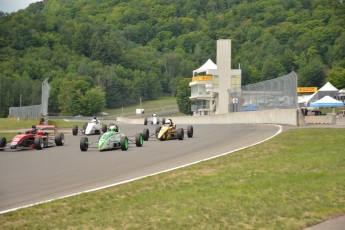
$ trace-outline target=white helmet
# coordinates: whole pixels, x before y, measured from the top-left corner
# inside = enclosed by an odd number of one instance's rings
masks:
[[[169,119],[165,121],[165,124],[169,124],[170,126],[171,122]]]
[[[158,116],[156,114],[152,114],[153,118],[154,117]]]

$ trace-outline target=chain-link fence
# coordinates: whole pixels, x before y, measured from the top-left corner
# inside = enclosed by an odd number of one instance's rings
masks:
[[[285,109],[298,108],[297,83],[297,76],[295,72],[290,72],[292,73],[274,79],[261,82],[244,86],[240,88],[233,88],[228,90],[230,98],[229,110],[234,112],[241,111],[255,111],[259,110],[280,109]]]
[[[44,118],[46,123],[48,111],[48,102],[49,98],[50,88],[48,81],[48,78],[43,81],[42,86],[42,92],[41,105],[26,106],[14,107],[10,107],[9,110],[9,117],[15,117],[23,119],[32,118]]]
[[[35,106],[30,106],[14,107],[10,107],[9,110],[9,117],[17,117],[22,119],[33,118],[39,118],[41,113],[41,105],[33,105]]]

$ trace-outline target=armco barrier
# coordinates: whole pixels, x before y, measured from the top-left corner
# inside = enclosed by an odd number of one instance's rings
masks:
[[[276,109],[274,110],[253,111],[247,112],[240,112],[225,114],[218,115],[196,116],[166,117],[171,119],[178,124],[278,124],[298,126],[305,125],[304,119],[301,119],[300,112],[298,109]],[[117,117],[117,121],[130,124],[143,124],[145,119],[133,119],[121,117]]]

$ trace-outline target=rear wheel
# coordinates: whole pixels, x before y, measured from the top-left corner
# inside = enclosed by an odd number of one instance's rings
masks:
[[[87,151],[88,149],[89,144],[88,142],[88,138],[86,137],[82,137],[80,140],[80,150],[83,151]]]
[[[190,124],[187,128],[187,135],[189,138],[193,137],[193,126],[191,125]]]
[[[143,139],[146,141],[150,140],[149,139],[149,130],[148,129],[144,129],[143,132]]]
[[[160,131],[161,127],[159,126],[157,126],[155,130],[155,135],[157,138]]]
[[[162,124],[166,123],[165,122],[165,118],[162,118]]]
[[[177,129],[177,137],[179,140],[183,140],[184,138],[184,132],[182,128],[178,128],[180,129]]]
[[[72,128],[72,133],[73,135],[77,135],[78,133],[78,126],[76,125],[75,124]]]
[[[126,151],[128,148],[128,138],[126,136],[122,136],[120,142],[120,144],[121,150]]]
[[[44,146],[44,144],[43,140],[41,136],[36,136],[38,137],[35,137],[34,141],[34,145],[37,150],[42,150]]]
[[[88,123],[84,123],[82,132],[85,134],[85,133]]]
[[[64,144],[64,134],[62,133],[57,133],[55,137],[55,144],[58,146],[63,146]]]
[[[107,132],[107,125],[104,125],[103,123],[102,127],[102,131],[103,133]]]
[[[142,133],[137,133],[135,136],[135,143],[137,147],[142,147],[143,145],[143,140],[144,142]]]
[[[0,148],[4,148],[6,146],[7,142],[5,137],[0,137]],[[0,149],[0,151],[2,150],[4,149]]]
[[[148,122],[146,117],[144,120],[144,125],[147,125],[147,121]]]

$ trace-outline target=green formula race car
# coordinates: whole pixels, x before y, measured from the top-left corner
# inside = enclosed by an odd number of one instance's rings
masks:
[[[83,151],[87,151],[89,147],[90,148],[96,148],[100,151],[102,151],[120,149],[124,151],[128,149],[129,145],[129,143],[134,143],[138,147],[142,147],[143,145],[143,134],[141,133],[137,133],[134,137],[134,141],[130,139],[121,132],[116,124],[110,124],[109,127],[108,131],[101,135],[99,140],[96,142],[89,142],[88,137],[82,137],[80,140],[80,150]]]

